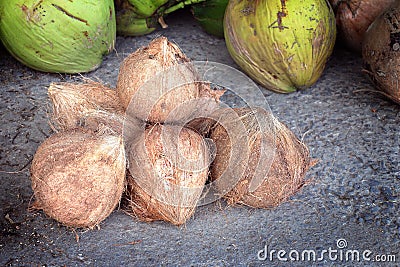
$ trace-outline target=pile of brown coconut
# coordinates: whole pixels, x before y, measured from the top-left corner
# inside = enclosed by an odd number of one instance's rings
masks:
[[[52,83],[47,90],[52,106],[50,123],[55,132],[39,146],[32,162],[31,178],[35,199],[34,207],[42,209],[47,215],[67,226],[93,228],[110,215],[113,210],[120,208],[138,220],[147,221],[163,220],[176,225],[184,224],[194,213],[196,208],[212,186],[220,199],[225,199],[229,205],[244,205],[257,208],[272,208],[287,200],[305,184],[305,174],[311,164],[308,148],[284,125],[265,109],[248,107],[236,108],[220,107],[220,98],[226,91],[212,88],[210,82],[202,81],[192,63],[179,48],[164,37],[160,37],[126,57],[121,64],[116,88],[110,88],[101,83],[88,80],[77,83]]]

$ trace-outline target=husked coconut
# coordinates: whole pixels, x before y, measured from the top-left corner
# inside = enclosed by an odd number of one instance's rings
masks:
[[[100,83],[89,80],[82,83],[70,83],[66,82],[60,83],[53,83],[49,85],[48,92],[52,106],[51,123],[56,130],[65,130],[74,128],[80,125],[82,119],[89,114],[99,111],[114,113],[123,115],[124,111],[120,103],[115,90],[108,87]]]
[[[373,82],[379,91],[381,93],[400,105],[400,87],[399,83],[400,71],[400,1],[396,1],[391,6],[372,23],[365,34],[362,49],[362,55],[366,71]]]
[[[116,89],[122,105],[126,111],[127,116],[134,116],[144,121],[152,123],[162,123],[166,121],[170,113],[180,105],[188,101],[202,97],[211,97],[218,101],[221,94],[214,94],[207,83],[201,81],[192,63],[185,55],[178,46],[168,41],[167,37],[160,37],[150,42],[148,45],[137,50],[126,58],[122,63],[120,67]],[[174,117],[169,119],[174,122]]]
[[[304,177],[306,172],[310,165],[309,151],[305,145],[282,123],[269,113],[264,112],[260,109],[242,108],[234,108],[240,119],[236,124],[243,124],[248,135],[243,137],[247,142],[247,147],[242,148],[243,152],[248,154],[247,160],[242,160],[239,164],[229,165],[237,156],[231,153],[237,145],[232,140],[232,134],[223,125],[224,121],[219,122],[212,128],[210,137],[215,143],[217,150],[215,158],[211,166],[210,172],[216,188],[230,204],[241,204],[258,208],[272,208],[286,200],[300,189],[305,184]],[[233,179],[220,179],[225,172],[230,172]]]
[[[193,214],[208,176],[209,151],[202,137],[192,130],[176,126],[156,124],[146,129],[142,135],[130,146],[128,155],[129,163],[129,173],[127,183],[128,213],[132,214],[141,220],[146,221],[163,220],[178,226],[185,223]]]
[[[392,4],[396,0],[348,0],[344,1],[338,0],[330,0],[331,3],[335,11],[339,36],[349,48],[357,52],[361,52],[363,39],[366,31],[371,23]]]
[[[31,177],[32,187],[36,201],[35,207],[42,209],[46,214],[65,225],[73,227],[86,227],[93,228],[106,218],[116,207],[120,201],[124,188],[126,165],[125,151],[121,137],[96,133],[88,129],[78,128],[57,133],[45,140],[38,148],[33,159],[31,169]]]

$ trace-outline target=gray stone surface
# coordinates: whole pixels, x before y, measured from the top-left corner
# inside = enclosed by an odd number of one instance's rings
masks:
[[[27,210],[33,195],[30,185],[29,172],[30,162],[38,145],[52,132],[48,124],[49,101],[46,92],[50,82],[78,80],[80,75],[48,74],[28,69],[16,61],[2,48],[0,61],[0,266],[260,266],[347,266],[384,265],[380,263],[331,260],[325,255],[324,261],[283,262],[277,259],[261,261],[257,260],[257,253],[267,245],[269,249],[291,251],[339,249],[338,254],[351,250],[371,250],[373,254],[395,255],[397,262],[386,265],[395,266],[400,264],[400,187],[399,154],[400,106],[375,93],[368,79],[362,72],[362,62],[360,57],[338,47],[327,65],[324,74],[314,86],[303,91],[284,95],[263,91],[274,114],[285,123],[309,146],[311,155],[320,161],[306,175],[312,182],[289,201],[272,210],[260,210],[241,207],[227,207],[222,201],[200,207],[184,227],[176,227],[163,222],[145,223],[135,221],[121,211],[115,211],[102,224],[99,230],[70,229],[62,226],[41,212]],[[177,43],[188,56],[195,60],[208,60],[235,66],[226,49],[223,40],[212,37],[203,32],[186,11],[167,17],[168,28],[140,38],[128,38],[118,37],[115,51],[107,56],[99,69],[83,76],[101,80],[111,86],[115,86],[119,65],[124,57],[157,36],[162,35]],[[337,249],[337,239],[347,240],[347,248]]]

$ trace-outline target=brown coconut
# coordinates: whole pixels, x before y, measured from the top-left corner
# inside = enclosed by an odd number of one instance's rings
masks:
[[[400,75],[400,1],[396,1],[396,3],[394,4],[373,22],[367,31],[364,39],[362,52],[365,69],[369,76],[380,92],[394,101],[400,104],[400,87],[399,83]]]
[[[127,181],[127,212],[144,221],[164,220],[175,225],[180,225],[186,222],[193,214],[208,176],[209,154],[208,149],[202,137],[192,130],[175,126],[158,124],[147,128],[130,148],[129,155],[129,175]]]
[[[361,52],[363,39],[366,31],[371,23],[391,5],[396,0],[358,0],[336,1],[332,1],[336,14],[336,20],[340,36],[347,46],[354,51]]]
[[[212,179],[217,189],[230,204],[241,204],[258,208],[272,208],[286,200],[300,189],[304,184],[304,176],[311,163],[307,147],[283,124],[270,114],[259,109],[239,108],[233,110],[241,117],[238,123],[243,123],[248,135],[243,137],[247,142],[247,146],[242,148],[244,153],[248,155],[247,160],[233,166],[228,164],[238,155],[232,155],[233,145],[238,146],[232,140],[232,134],[223,126],[223,120],[213,127],[210,137],[215,143],[217,152],[210,169]],[[235,180],[220,179],[225,172],[230,172],[230,176]],[[263,149],[260,148],[263,143]]]
[[[201,135],[205,137],[208,137],[212,129],[216,124],[217,122],[214,118],[208,117],[197,117],[199,118],[195,118],[186,123],[185,126],[186,127],[195,131]]]
[[[120,98],[120,102],[127,112],[127,116],[134,116],[144,121],[155,123],[161,123],[165,122],[172,111],[185,102],[202,97],[211,97],[219,100],[220,94],[213,94],[208,84],[201,82],[193,65],[177,45],[171,42],[165,37],[160,37],[150,42],[148,45],[137,50],[126,58],[122,63],[120,67],[117,84],[117,94]],[[174,118],[169,117],[172,122]],[[175,121],[180,120],[176,117]]]
[[[32,161],[31,172],[32,187],[36,200],[35,207],[42,209],[46,214],[67,226],[76,227],[87,227],[91,228],[97,225],[107,217],[116,207],[120,201],[124,187],[126,164],[125,151],[121,137],[97,134],[87,129],[77,128],[77,129],[56,133],[44,141],[37,150]]]
[[[78,83],[70,83],[66,82],[60,83],[53,83],[49,86],[48,91],[52,106],[51,122],[55,130],[63,130],[72,129],[82,124],[82,119],[90,114],[94,114],[99,111],[104,112],[108,112],[123,115],[124,111],[121,105],[114,89],[111,89],[100,83],[89,80],[84,81],[86,82]]]

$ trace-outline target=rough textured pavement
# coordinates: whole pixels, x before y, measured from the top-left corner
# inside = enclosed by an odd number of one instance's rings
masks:
[[[198,208],[193,218],[184,227],[176,227],[163,222],[139,223],[120,211],[116,211],[102,223],[99,230],[75,230],[64,227],[40,212],[27,210],[32,198],[29,175],[30,161],[37,147],[52,132],[47,123],[48,101],[46,92],[50,82],[79,80],[79,75],[48,74],[28,69],[15,60],[1,46],[0,59],[0,178],[0,266],[235,266],[312,266],[400,266],[400,181],[399,160],[400,106],[375,93],[368,79],[362,72],[361,57],[337,47],[318,83],[308,89],[288,95],[277,94],[263,90],[274,114],[285,123],[309,146],[311,155],[320,162],[308,172],[307,178],[313,181],[291,200],[272,210],[259,210],[242,207],[228,207],[221,201]],[[139,38],[117,38],[116,51],[107,56],[99,69],[83,76],[101,80],[111,86],[115,86],[119,65],[125,56],[159,35],[165,35],[180,46],[189,57],[195,60],[208,60],[235,66],[230,58],[222,40],[208,35],[202,31],[186,10],[166,18],[170,28]],[[262,261],[263,253],[257,253],[266,247],[271,251],[285,250],[287,259],[291,250],[304,254],[304,261],[279,261],[276,253]],[[361,256],[365,251],[367,258],[392,260],[392,263],[367,262]],[[360,252],[360,261],[352,261],[348,252]],[[316,251],[316,261],[306,258],[310,250]],[[331,250],[331,255],[322,253]]]

